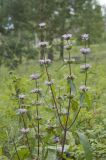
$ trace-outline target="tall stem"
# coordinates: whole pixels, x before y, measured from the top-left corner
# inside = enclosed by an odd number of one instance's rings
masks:
[[[29,141],[27,133],[25,133],[26,138],[29,151],[30,151],[30,155],[31,153],[31,149],[29,143]],[[24,117],[25,116],[21,115],[23,122],[25,130],[27,128],[26,125],[24,118]]]
[[[66,123],[65,123],[65,128],[64,128],[64,136],[63,136],[63,142],[62,142],[62,157],[63,157],[63,153],[64,153],[65,142],[66,143],[66,136],[67,136],[67,126],[68,126],[68,120],[69,120],[70,108],[71,107],[71,100],[69,96],[69,105],[68,105],[68,112],[67,112]],[[70,91],[70,94],[71,94],[71,91]],[[71,90],[71,89],[70,89]]]
[[[85,87],[87,84],[87,78],[88,74],[87,76],[88,72],[87,74],[87,68],[85,71]],[[86,69],[87,61],[87,55],[85,53],[84,57],[85,55],[85,67]],[[87,48],[87,43],[85,39],[84,47]]]
[[[64,129],[63,125],[61,121],[60,115],[58,109],[57,103],[55,97],[53,90],[52,85],[50,85],[50,88],[52,96],[56,110],[58,117],[61,128]],[[49,75],[48,70],[46,65],[45,63],[45,68],[47,76],[49,81],[51,81],[51,79]]]
[[[71,104],[71,88],[70,86],[69,96],[69,100],[68,109],[67,113],[65,126],[64,131],[64,133],[62,145],[62,156],[63,158],[64,149],[66,141],[67,134],[68,124],[70,112]],[[71,59],[71,54],[69,50],[69,73],[71,77],[72,72]],[[67,40],[67,44],[70,44],[68,42]]]
[[[71,76],[72,71],[71,66],[71,62],[69,62],[69,70]],[[69,50],[69,61],[71,61],[71,55]]]
[[[88,73],[86,68],[85,73],[85,87],[87,85],[87,81]],[[87,64],[87,58],[85,54],[85,68]]]
[[[36,122],[38,122],[37,125],[37,133],[38,143],[38,147],[37,147],[38,149],[37,154],[38,154],[38,158],[39,160],[40,150],[40,141],[39,137],[40,131],[40,127],[39,120]],[[36,106],[36,110],[37,118],[39,117],[39,111],[38,106]],[[36,79],[36,88],[38,88],[38,83]],[[36,99],[38,102],[39,97],[37,92],[37,96]]]

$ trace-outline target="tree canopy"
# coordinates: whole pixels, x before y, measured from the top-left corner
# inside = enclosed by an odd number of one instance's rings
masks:
[[[104,18],[102,14],[102,10],[100,5],[94,0],[53,0],[52,1],[48,0],[8,0],[0,0],[0,56],[1,58],[0,63],[1,63],[5,61],[5,57],[7,59],[6,63],[8,64],[13,58],[13,63],[15,60],[15,64],[17,64],[22,62],[22,56],[25,55],[28,59],[36,56],[38,52],[35,46],[36,41],[38,36],[39,39],[40,34],[38,24],[44,21],[47,25],[46,32],[46,37],[52,45],[52,42],[54,38],[61,38],[61,35],[67,33],[72,33],[77,37],[77,41],[79,40],[78,39],[82,33],[89,33],[91,36],[91,43],[97,43],[101,41],[104,31]]]

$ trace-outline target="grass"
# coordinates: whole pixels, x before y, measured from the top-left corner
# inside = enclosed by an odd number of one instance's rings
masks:
[[[91,46],[92,52],[88,59],[88,63],[92,64],[92,68],[89,72],[88,85],[89,86],[91,87],[91,91],[95,97],[95,100],[93,108],[91,108],[90,112],[85,110],[81,111],[80,115],[79,116],[80,121],[78,122],[82,122],[86,117],[84,119],[84,114],[88,116],[88,119],[92,119],[90,123],[92,123],[90,127],[94,127],[97,131],[99,124],[99,128],[102,124],[103,122],[106,126],[106,116],[105,118],[106,112],[106,108],[105,110],[106,102],[106,83],[105,85],[106,77],[106,46],[105,44],[102,44],[98,45],[93,45]],[[11,90],[14,92],[11,87],[11,83],[12,83],[10,78],[9,70],[3,66],[1,66],[0,73],[0,100],[0,122],[1,120],[0,127],[0,144],[6,143],[4,142],[8,140],[8,131],[10,127],[17,126],[17,125],[14,120],[16,118],[15,116],[15,112],[14,108],[16,104],[16,103],[12,101],[11,96]],[[23,92],[26,89],[29,93],[32,86],[33,88],[33,86],[30,81],[29,77],[32,73],[37,72],[39,72],[40,68],[37,61],[32,60],[24,63],[17,68],[14,72],[16,74],[20,77],[22,77],[21,84],[23,88]],[[62,89],[63,87],[63,78],[67,75],[68,71],[68,67],[64,66],[62,61],[57,60],[57,61],[52,64],[49,69],[50,73],[52,73],[53,79],[55,79],[55,83],[57,87],[57,89],[60,84]],[[80,71],[80,63],[73,65],[73,72],[76,76],[77,77],[75,81],[78,87],[78,89],[81,84],[83,84],[84,76]],[[73,56],[78,56],[82,57],[79,51],[79,47],[77,48],[73,48],[72,53]],[[90,128],[86,126],[87,122],[86,121],[81,127],[88,130],[87,134],[89,135],[89,129],[93,132]],[[48,116],[48,115],[45,111],[42,111],[42,114],[44,114],[45,120]],[[81,63],[83,63],[83,59],[81,57]],[[67,57],[67,53],[65,53],[65,57]],[[101,160],[106,160],[104,159],[98,159]],[[43,78],[45,79],[45,75]],[[85,124],[85,128],[84,125]]]

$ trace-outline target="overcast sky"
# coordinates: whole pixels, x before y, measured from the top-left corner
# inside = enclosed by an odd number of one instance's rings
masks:
[[[105,4],[106,6],[106,0],[98,0],[98,2],[102,5],[104,5]]]

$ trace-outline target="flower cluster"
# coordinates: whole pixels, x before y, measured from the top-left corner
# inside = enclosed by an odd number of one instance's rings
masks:
[[[39,62],[41,65],[46,64],[50,64],[51,62],[51,60],[49,59],[40,59]]]
[[[53,85],[54,84],[54,80],[50,80],[52,81],[45,81],[45,84],[49,86]]]
[[[41,41],[43,42],[39,42],[38,46],[44,48],[45,48],[50,44],[46,41]]]
[[[88,41],[89,37],[89,34],[85,34],[87,33],[84,34],[81,36],[82,40]]]
[[[73,80],[77,77],[73,74],[69,75],[65,78],[68,80]]]
[[[85,92],[89,90],[89,87],[85,86],[86,85],[81,85],[79,89],[84,92]]]
[[[54,11],[54,15],[58,16],[59,14],[59,12],[58,11]]]
[[[25,114],[27,111],[27,109],[21,108],[19,110],[18,108],[17,114]]]
[[[82,48],[81,47],[80,52],[85,55],[90,53],[91,49],[90,51],[90,48]]]
[[[43,89],[38,88],[34,88],[36,89],[31,90],[31,93],[36,93],[40,94],[42,90]]]
[[[72,34],[66,34],[62,35],[62,38],[65,40],[70,40],[71,37],[72,39]]]
[[[40,78],[40,74],[36,73],[37,74],[33,74],[30,76],[31,80],[36,80]]]
[[[21,99],[23,99],[27,96],[23,94],[19,94],[18,98]]]
[[[57,136],[55,136],[54,139],[54,143],[58,143],[60,140],[61,139]]]
[[[70,50],[72,47],[72,43],[70,43],[66,45],[65,44],[64,49]]]
[[[89,64],[83,64],[85,65],[81,65],[80,68],[83,70],[87,70],[91,68],[92,66]]]
[[[22,134],[27,134],[29,132],[29,128],[22,128],[21,131]]]
[[[40,29],[44,29],[46,27],[46,23],[44,22],[43,22],[39,24]]]
[[[68,64],[70,63],[74,63],[75,62],[75,58],[70,58],[72,59],[64,59],[64,62]]]

